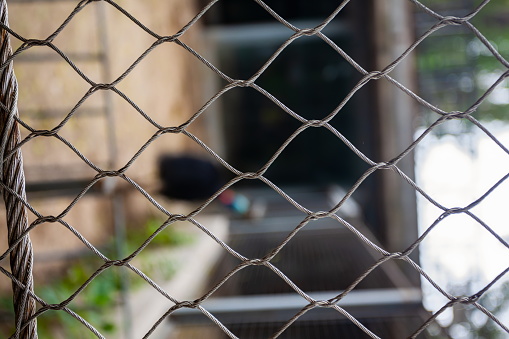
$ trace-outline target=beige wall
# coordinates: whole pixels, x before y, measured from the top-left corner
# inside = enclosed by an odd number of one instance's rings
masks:
[[[68,55],[83,72],[97,83],[110,82],[120,76],[155,40],[108,3],[98,2],[86,6],[54,40],[54,44]],[[200,71],[203,67],[199,61],[182,48],[172,43],[166,43],[153,50],[117,87],[148,115],[162,126],[177,126],[185,122],[203,103],[200,91]],[[158,130],[123,99],[114,93],[110,93],[113,120],[109,120],[103,108],[108,102],[101,90],[89,97],[60,131],[60,135],[70,142],[91,161],[106,170],[117,170],[124,166],[142,146]],[[15,59],[15,70],[19,84],[19,106],[21,118],[35,129],[53,129],[91,87],[65,62],[60,60],[33,62],[26,60],[55,52],[46,47],[33,47]],[[28,183],[36,181],[79,178],[91,180],[96,173],[66,146],[54,138],[37,137],[22,147]],[[158,1],[154,0],[135,1],[119,0],[117,3],[151,29],[161,35],[173,35],[197,13],[193,1],[185,0]],[[9,4],[10,24],[15,31],[27,38],[44,39],[54,31],[74,9],[75,2]],[[111,236],[113,226],[110,201],[105,197],[87,195],[63,218],[96,246]],[[186,151],[197,147],[182,135],[165,134],[151,144],[127,171],[127,175],[151,192],[157,189],[155,161],[160,153]],[[84,247],[77,238],[58,224],[41,224],[31,235],[36,254],[42,258],[54,252],[76,251]],[[29,203],[43,215],[59,215],[71,202],[74,197],[29,196]],[[129,221],[142,220],[151,208],[145,198],[127,188]],[[100,30],[104,22],[107,51],[110,66],[109,77],[99,60],[81,60],[76,54],[97,53],[101,50]],[[182,37],[182,41],[199,49],[199,23]],[[0,228],[0,254],[7,248],[5,221]],[[109,133],[114,133],[115,154],[110,152]],[[98,21],[98,6],[103,7],[104,21]],[[0,286],[10,284],[7,278],[0,274]],[[197,133],[203,132],[198,120],[192,129]],[[47,118],[46,111],[56,112],[54,117]],[[16,49],[21,43],[14,38],[12,42]],[[36,260],[36,270],[45,265]],[[28,135],[28,131],[22,127],[23,138]],[[108,127],[109,121],[115,122],[112,128]],[[0,265],[8,266],[5,259]],[[36,217],[30,212],[30,220]],[[199,138],[207,139],[202,133]]]

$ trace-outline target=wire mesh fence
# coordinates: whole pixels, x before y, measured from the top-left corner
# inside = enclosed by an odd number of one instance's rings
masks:
[[[343,1],[319,24],[313,27],[297,27],[272,9],[268,1],[254,0],[253,4],[262,9],[281,25],[293,32],[251,77],[239,79],[232,78],[183,39],[213,7],[221,6],[221,0],[212,1],[196,12],[192,19],[170,35],[164,35],[144,24],[135,13],[130,13],[117,0],[85,0],[78,2],[54,32],[44,39],[23,36],[9,27],[7,20],[7,4],[5,0],[1,2],[2,18],[2,59],[0,68],[2,72],[2,187],[7,211],[8,247],[0,256],[0,271],[12,282],[16,312],[15,329],[9,338],[37,338],[37,319],[56,312],[69,314],[87,331],[100,338],[104,337],[91,320],[73,311],[73,303],[84,290],[97,283],[101,276],[118,267],[124,267],[141,279],[164,299],[173,303],[151,326],[144,337],[148,337],[172,314],[183,308],[199,309],[226,336],[237,338],[236,331],[224,324],[204,305],[229,279],[248,267],[263,266],[270,270],[307,304],[287,319],[269,337],[280,337],[308,313],[320,308],[329,309],[372,338],[379,338],[381,334],[366,326],[342,306],[342,300],[349,295],[373,272],[394,262],[399,262],[417,272],[425,284],[433,286],[447,301],[409,334],[405,333],[400,337],[416,337],[423,335],[442,313],[453,307],[472,307],[483,313],[503,332],[509,333],[509,326],[496,316],[493,309],[483,304],[483,298],[494,285],[506,278],[509,267],[503,270],[475,293],[468,295],[456,295],[440,284],[412,258],[422,242],[447,219],[455,215],[465,215],[491,234],[505,249],[509,249],[507,241],[475,213],[474,209],[503,184],[509,175],[502,176],[483,194],[465,206],[445,206],[421,188],[399,165],[415,150],[417,146],[441,125],[451,120],[467,121],[493,141],[507,157],[509,150],[486,126],[473,115],[494,91],[501,86],[509,74],[507,60],[471,21],[490,4],[489,0],[482,1],[470,12],[462,16],[448,16],[435,11],[416,0],[407,1],[431,19],[433,24],[416,37],[399,56],[382,68],[371,71],[364,67],[325,34],[326,28],[352,1]],[[505,71],[465,110],[445,110],[431,103],[394,78],[391,74],[425,41],[436,32],[452,26],[460,26],[472,33]],[[219,99],[235,88],[250,88],[263,96],[299,124],[267,161],[254,171],[243,172],[227,161],[210,145],[191,130]],[[267,89],[260,86],[257,81],[288,47],[309,36],[318,38],[355,69],[360,78],[336,107],[321,119],[307,119],[299,113],[299,108],[290,108]],[[377,260],[345,288],[329,298],[317,299],[292,281],[279,267],[275,259],[282,250],[314,222],[323,219],[330,220],[339,227],[344,228],[377,254]],[[215,74],[225,85],[181,124],[162,124],[121,89],[122,84],[145,60],[165,45],[176,46]],[[334,135],[337,142],[349,148],[367,167],[329,210],[311,209],[295,200],[292,195],[268,178],[267,173],[301,134],[312,129]],[[242,181],[259,181],[290,203],[303,217],[292,225],[291,229],[280,243],[259,257],[247,257],[212,232],[206,223],[198,222],[197,217],[227,190]],[[409,145],[399,145],[405,150],[392,157],[379,160],[372,159],[334,127],[333,122],[357,93],[370,83],[384,80],[433,116],[431,123]],[[199,206],[186,214],[174,212],[129,175],[129,170],[138,163],[159,139],[168,135],[180,135],[208,153],[215,162],[231,174],[231,179]],[[179,300],[133,262],[157,237],[179,222],[185,222],[205,234],[240,263],[198,298],[190,300]],[[365,181],[379,171],[391,171],[397,174],[400,181],[412,188],[418,196],[441,210],[440,216],[406,247],[391,251],[376,242],[362,226],[350,222],[341,215],[342,208]],[[105,250],[95,245],[66,219],[75,206],[96,186],[114,177],[139,194],[167,218],[138,247],[127,254],[107,255]],[[74,22],[79,21],[81,12],[100,3],[119,13],[151,39],[151,44],[113,81],[97,82],[80,68],[73,56],[59,48],[58,39]],[[63,135],[63,130],[76,119],[80,109],[98,93],[103,91],[120,99],[135,111],[154,130],[134,154],[118,167],[108,164],[99,164]],[[67,111],[62,119],[49,128],[33,127],[17,109],[18,91],[12,69],[14,65],[36,47],[52,51],[80,78],[87,92]],[[47,224],[56,224],[71,232],[101,264],[65,299],[52,304],[33,292],[32,255],[30,234]],[[21,149],[41,138],[52,138],[64,145],[92,174],[84,186],[64,209],[53,215],[39,211],[25,195]],[[20,46],[11,51],[9,40],[16,40]],[[10,257],[10,271],[3,263]],[[27,135],[20,139],[18,128]],[[135,127],[127,133],[137,133]],[[33,219],[29,224],[27,214]]]

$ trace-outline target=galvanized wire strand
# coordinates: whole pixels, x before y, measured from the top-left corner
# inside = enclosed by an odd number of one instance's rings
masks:
[[[105,339],[105,337],[92,325],[84,319],[78,314],[67,307],[59,307],[58,305],[54,305],[46,304],[45,302],[41,302],[42,306],[29,319],[33,321],[40,315],[48,311],[54,310],[57,311],[62,311],[68,314],[74,318],[82,324],[92,332],[97,338]],[[13,335],[8,338],[10,339],[14,339],[16,335]]]
[[[440,20],[442,20],[447,17],[444,16],[437,13],[417,0],[408,0],[418,7],[422,9],[430,15]],[[483,0],[471,13],[460,19],[463,21],[466,21],[471,19],[483,9],[491,0]]]
[[[403,253],[410,254],[428,235],[443,219],[453,214],[463,213],[469,216],[489,232],[503,245],[509,249],[509,243],[499,235],[479,218],[474,214],[470,210],[480,203],[509,177],[509,172],[491,187],[480,197],[465,207],[463,208],[456,207],[448,208],[437,203],[426,194],[423,196],[426,198],[436,206],[443,210],[443,213],[429,226],[425,230]],[[413,184],[414,189],[419,186]],[[410,183],[411,179],[407,179]]]
[[[415,0],[409,1],[438,21],[409,45],[399,56],[379,70],[368,71],[321,31],[351,2],[345,0],[317,26],[310,28],[297,28],[273,10],[263,0],[253,0],[277,21],[293,32],[248,79],[233,79],[180,39],[220,0],[210,1],[189,21],[173,35],[162,35],[151,29],[113,0],[87,0],[80,2],[57,29],[45,39],[26,38],[13,31],[4,23],[0,23],[4,31],[22,42],[20,47],[0,61],[0,71],[7,71],[17,56],[32,48],[48,48],[58,54],[80,78],[90,86],[88,90],[58,124],[50,130],[34,129],[14,114],[9,105],[1,104],[0,108],[11,113],[8,124],[19,124],[29,131],[28,136],[14,144],[11,149],[6,148],[6,134],[4,134],[1,164],[6,167],[15,159],[22,146],[39,137],[55,137],[97,173],[57,216],[45,216],[37,212],[26,200],[25,196],[1,182],[2,189],[25,209],[34,213],[36,219],[14,238],[8,248],[0,257],[0,261],[10,255],[16,255],[15,248],[20,246],[34,228],[46,223],[59,223],[75,235],[86,247],[104,262],[70,297],[57,304],[47,304],[27,288],[28,284],[0,267],[0,272],[10,278],[18,289],[24,291],[25,300],[37,301],[41,308],[19,327],[12,338],[18,338],[20,332],[28,328],[29,321],[34,320],[41,314],[51,310],[68,312],[100,338],[104,337],[91,325],[67,307],[101,273],[114,266],[124,266],[140,277],[163,297],[174,303],[154,324],[143,338],[148,338],[167,316],[184,307],[198,309],[231,338],[238,338],[201,304],[209,298],[234,275],[246,267],[262,265],[271,270],[308,303],[279,329],[271,338],[277,338],[306,312],[319,307],[333,308],[372,338],[379,337],[337,304],[372,272],[389,261],[402,260],[418,272],[421,277],[449,300],[443,307],[430,316],[411,337],[419,335],[446,309],[458,304],[469,304],[480,310],[507,332],[508,328],[488,310],[478,303],[478,299],[507,274],[507,268],[481,290],[469,297],[454,297],[437,283],[418,265],[409,256],[434,229],[448,216],[461,213],[470,217],[508,249],[507,242],[471,211],[507,180],[507,173],[478,198],[465,207],[450,208],[442,205],[427,193],[396,165],[407,156],[438,126],[452,119],[464,119],[471,122],[491,139],[508,155],[509,150],[481,123],[472,116],[486,99],[509,75],[507,70],[466,110],[448,112],[422,98],[390,75],[420,44],[437,31],[452,25],[461,25],[470,30],[504,67],[509,68],[509,63],[470,21],[490,2],[485,0],[465,17],[443,16]],[[232,166],[197,136],[186,130],[229,90],[249,86],[271,101],[285,113],[301,124],[255,172],[244,172]],[[314,300],[270,261],[303,229],[312,221],[329,217],[353,234],[364,244],[381,256],[341,292],[329,300]],[[255,82],[294,41],[309,36],[317,36],[358,72],[361,78],[332,111],[320,120],[308,120],[287,106],[273,94]],[[167,42],[177,45],[227,83],[179,126],[164,126],[159,123],[117,87],[155,49]],[[329,211],[315,211],[299,203],[264,175],[300,134],[310,128],[320,128],[325,133],[331,133],[369,166],[336,204]],[[172,213],[125,173],[155,141],[164,134],[181,134],[202,148],[222,166],[236,176],[187,215]],[[421,106],[439,115],[415,140],[392,159],[376,161],[369,158],[331,124],[332,120],[342,112],[346,104],[369,82],[384,79],[407,95]],[[250,258],[235,250],[195,218],[223,192],[244,180],[259,180],[303,214],[302,218],[288,233],[284,239],[261,258]],[[185,221],[197,228],[229,254],[241,262],[195,301],[178,301],[131,262],[149,245],[156,236],[177,221]],[[109,259],[64,219],[94,185],[106,177],[115,177],[126,182],[168,218],[136,249],[124,258]],[[359,225],[354,225],[337,215],[343,205],[374,172],[390,169],[427,201],[442,210],[442,214],[412,243],[400,252],[389,252],[374,241],[371,234]],[[53,42],[72,20],[79,20],[79,12],[88,5],[101,1],[107,3],[155,40],[119,76],[108,83],[95,83]],[[102,169],[92,162],[68,140],[59,135],[59,131],[74,117],[76,111],[97,91],[112,91],[127,103],[150,124],[156,128],[155,132],[120,169]]]
[[[485,229],[496,239],[505,247],[509,249],[509,245],[507,241],[503,238],[496,232],[483,221],[473,213],[470,211],[465,211],[464,213],[470,217],[483,227]]]
[[[476,302],[477,297],[456,297],[453,296],[449,297],[450,301],[448,302],[438,311],[429,317],[425,323],[414,332],[410,338],[415,338],[426,329],[426,328],[432,322],[436,320],[436,318],[446,310],[458,304],[465,305],[472,305],[478,309],[486,315],[498,325],[506,332],[509,332],[509,328],[506,326],[496,317],[484,307]]]
[[[348,312],[343,308],[342,308],[337,305],[333,305],[331,308],[335,310],[344,316],[370,337],[374,339],[381,339],[380,337],[371,331],[366,327],[357,319]]]
[[[92,2],[101,0],[84,0],[79,3],[69,15],[65,18],[63,23],[49,36],[45,40],[35,39],[27,39],[16,33],[9,28],[7,24],[1,23],[0,24],[2,28],[7,30],[8,32],[19,40],[23,42],[21,46],[13,53],[12,58],[16,56],[20,53],[26,50],[35,46],[45,46],[49,47],[54,50],[67,61],[70,66],[86,81],[91,84],[93,83],[62,51],[55,46],[52,42],[64,29],[79,12],[87,5]],[[0,70],[5,67],[5,63],[3,61],[0,65]]]
[[[328,130],[336,136],[362,160],[370,165],[375,165],[376,163],[370,159],[364,154],[352,143],[333,127],[329,122],[336,114],[342,108],[346,105],[349,100],[356,92],[351,91],[335,110],[328,116],[320,120],[309,120],[302,117],[283,104],[274,96],[261,87],[253,83],[250,87],[251,87],[260,92],[294,118],[301,122],[303,124],[293,132],[271,158],[264,166],[268,168],[272,163],[293,139],[305,129],[312,127],[322,127]]]
[[[491,53],[501,64],[507,68],[509,68],[509,63],[498,51],[493,45],[474,25],[467,21],[463,24],[470,29],[477,37],[488,49]]]
[[[27,237],[30,231],[42,224],[47,222],[54,223],[56,222],[61,224],[70,231],[90,249],[95,254],[105,261],[109,260],[84,237],[74,228],[59,217],[49,216],[44,216],[35,210],[20,194],[4,183],[0,181],[0,186],[3,188],[4,192],[7,192],[20,202],[25,208],[31,211],[37,218],[17,236],[17,238],[12,239],[12,244],[10,244],[8,249],[0,256],[0,261],[4,259],[9,254]],[[70,204],[75,205],[75,202]]]
[[[451,295],[447,292],[436,282],[432,279],[426,271],[425,271],[417,264],[410,258],[407,256],[402,256],[401,259],[405,261],[411,265],[417,272],[439,292],[447,298],[452,298],[452,295]]]
[[[282,334],[295,322],[302,316],[309,311],[317,307],[320,307],[320,302],[314,301],[304,307],[298,312],[287,322],[272,336],[271,335],[270,339],[278,338]],[[377,339],[382,339],[367,328],[358,320],[348,312],[344,309],[336,305],[331,305],[326,307],[328,307],[333,309],[342,315],[349,320],[365,333],[372,338]]]
[[[509,177],[509,173],[507,174],[491,187],[480,197],[470,204],[463,208],[448,208],[439,204],[417,186],[411,179],[398,169],[396,168],[397,172],[415,189],[436,206],[443,210],[443,213],[429,226],[423,232],[409,247],[402,252],[402,256],[408,256],[428,235],[443,219],[453,214],[464,213],[474,220],[484,228],[505,247],[509,248],[508,242],[499,235],[479,218],[474,214],[470,210],[481,202]],[[376,249],[372,244],[370,246]]]
[[[233,255],[238,257],[242,260],[246,258],[240,256],[237,252],[233,251],[228,245],[219,239],[205,227],[190,217],[181,215],[174,215],[169,218],[156,230],[135,250],[127,257],[126,257],[125,261],[129,261],[138,255],[143,249],[147,247],[150,242],[161,232],[169,225],[178,221],[188,221],[195,225],[207,234],[211,238],[215,241],[221,246]]]
[[[206,316],[222,330],[226,334],[231,338],[237,338],[229,329],[216,318],[213,314],[209,312],[202,306],[200,304],[199,299],[192,302],[188,301],[180,302],[176,302],[175,305],[169,308],[153,325],[148,332],[144,335],[143,339],[148,338],[165,319],[174,312],[181,308],[194,308],[199,310]]]
[[[206,310],[199,307],[200,310],[210,319],[227,335],[231,338],[234,339],[238,339],[238,337],[234,334],[223,324],[211,313]]]
[[[13,150],[19,151],[22,146],[27,143],[32,139],[39,137],[53,137],[55,138],[64,144],[78,156],[85,163],[94,170],[98,172],[102,172],[102,170],[98,167],[76,148],[72,143],[68,141],[57,133],[52,131],[44,130],[37,130],[31,133],[17,144],[13,148]],[[3,163],[9,160],[15,152],[10,150],[9,149],[4,158]]]
[[[501,83],[509,76],[509,71],[505,71],[497,80],[494,84],[492,84],[474,104],[468,109],[464,112],[450,112],[448,116],[452,119],[463,118],[463,117],[468,119],[469,116],[477,110],[477,109],[494,90]],[[472,121],[472,122],[477,125],[481,123]],[[505,150],[505,147],[501,147]]]
[[[471,303],[478,309],[485,314],[492,320],[498,324],[504,330],[509,333],[509,327],[501,322],[495,315],[483,306],[477,302],[492,286],[503,278],[509,271],[509,267],[508,267],[502,272],[483,288],[479,291],[468,298],[469,303]]]
[[[243,85],[244,85],[244,83],[240,83]],[[401,157],[402,157],[405,155],[403,154]],[[249,85],[249,81],[247,84]],[[270,161],[269,164],[270,166]],[[286,145],[285,144],[285,146],[286,146]],[[283,148],[284,150],[284,147]]]
[[[506,153],[509,154],[509,149],[498,140],[489,130],[476,119],[473,116],[469,115],[464,118],[471,122],[475,125],[482,131],[498,146]]]
[[[435,322],[438,317],[449,308],[449,305],[444,305],[446,306],[443,306],[437,311],[430,316],[413,334],[408,337],[410,339],[414,339],[418,336],[424,331],[425,331],[428,326],[434,322]]]
[[[475,307],[485,314],[490,319],[498,325],[502,329],[506,332],[509,333],[509,326],[506,325],[499,320],[496,316],[483,306],[476,302],[472,304]]]
[[[9,245],[16,242],[10,252],[10,264],[12,275],[25,286],[23,288],[13,282],[12,284],[16,331],[13,336],[17,338],[37,338],[37,323],[35,319],[29,320],[36,308],[35,302],[30,295],[33,290],[33,251],[30,238],[27,233],[21,240],[17,242],[18,236],[26,230],[28,222],[27,210],[21,201],[26,200],[25,185],[22,156],[20,150],[3,162],[4,157],[20,140],[20,132],[14,118],[18,113],[17,106],[18,92],[17,83],[11,61],[7,66],[0,71],[1,84],[0,100],[7,110],[2,110],[2,115],[0,119],[1,135],[0,157],[2,160],[0,173],[2,184],[12,189],[22,200],[13,195],[7,190],[2,190],[6,210],[8,241]],[[12,53],[8,32],[2,29],[0,33],[0,57],[2,64]],[[0,20],[4,26],[8,26],[8,14],[6,0],[1,0],[0,5]]]
[[[482,295],[488,291],[492,286],[505,276],[509,271],[509,267],[508,267],[504,270],[498,275],[490,282],[484,287],[476,293],[471,296],[471,298],[477,300],[482,297]]]
[[[20,332],[29,326],[30,322],[35,321],[38,316],[49,309],[55,308],[56,306],[48,304],[43,300],[33,293],[33,291],[29,291],[29,295],[42,306],[34,313],[33,313],[21,327]],[[62,307],[61,310],[69,314],[75,318],[92,331],[96,336],[100,338],[104,338],[94,327],[80,316],[68,308],[66,307]],[[12,280],[12,282],[18,286],[22,289],[26,288],[24,284],[18,280],[9,272],[0,266],[0,271]],[[8,339],[15,339],[19,334],[18,330]]]

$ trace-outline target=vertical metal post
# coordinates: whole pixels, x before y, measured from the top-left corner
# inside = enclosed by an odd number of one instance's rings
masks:
[[[112,213],[114,226],[115,238],[116,254],[118,258],[122,258],[127,255],[126,244],[126,225],[123,193],[116,190],[113,183],[112,191],[110,197],[112,205]],[[102,81],[106,83],[111,81],[111,64],[109,56],[108,29],[104,3],[98,3],[96,7],[97,9],[97,18],[98,36],[100,52],[100,62],[103,79]],[[122,337],[126,339],[133,339],[132,323],[133,317],[129,300],[129,293],[130,287],[129,278],[124,267],[120,267],[118,272],[120,280],[120,289],[122,333]],[[107,126],[108,148],[108,168],[113,169],[116,164],[117,156],[117,142],[115,132],[115,121],[113,103],[110,91],[105,91],[103,96],[104,100],[104,108]]]
[[[12,60],[8,61],[12,53],[8,31],[8,17],[7,4],[5,0],[0,0],[0,18],[1,22],[0,33],[0,75],[1,79],[0,102],[0,118],[1,140],[0,151],[1,171],[0,171],[4,202],[6,207],[8,236],[11,271],[13,278],[13,300],[15,312],[16,331],[13,337],[27,339],[37,338],[37,332],[36,319],[29,320],[35,312],[36,306],[35,301],[28,292],[33,292],[33,250],[29,235],[21,236],[28,226],[27,210],[21,201],[26,201],[25,184],[22,155],[20,149],[15,149],[21,138],[18,126],[15,120],[18,114],[17,104],[18,94],[17,82],[13,70]]]
[[[121,193],[113,192],[112,195],[113,214],[115,230],[116,249],[118,258],[123,258],[126,254],[126,238],[124,200]],[[132,339],[132,320],[133,318],[129,301],[129,293],[130,285],[128,276],[125,267],[119,267],[120,289],[120,296],[122,312],[122,324],[123,338],[128,339]]]
[[[100,66],[103,79],[101,80],[104,82],[111,82],[111,63],[109,55],[108,30],[105,9],[106,4],[101,2],[96,4],[97,14],[97,30],[100,50],[99,55]],[[117,145],[115,131],[115,122],[112,97],[110,91],[103,91],[104,107],[104,111],[107,122],[108,154],[108,166],[111,167],[115,165],[117,158]]]
[[[384,173],[381,182],[381,190],[380,199],[384,229],[382,239],[389,251],[402,251],[418,238],[416,196],[415,190],[406,182],[395,173]],[[405,147],[413,142],[415,111],[415,102],[405,93],[384,79],[377,81],[376,86],[378,113],[378,124],[380,139],[380,160],[389,161],[401,153]],[[373,0],[376,67],[380,71],[399,57],[404,50],[409,47],[413,39],[413,24],[409,2],[404,0],[393,0],[383,1]],[[415,66],[410,56],[394,69],[389,75],[408,87],[412,88],[415,80]],[[398,167],[412,179],[414,176],[414,160],[411,153],[398,163]],[[406,272],[417,284],[419,280],[419,274],[412,268]],[[415,250],[411,258],[418,261],[418,254]]]

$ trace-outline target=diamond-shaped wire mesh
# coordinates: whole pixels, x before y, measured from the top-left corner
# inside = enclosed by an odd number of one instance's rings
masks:
[[[221,6],[221,0],[212,1],[196,13],[194,18],[170,35],[165,35],[145,25],[136,13],[130,13],[114,0],[84,0],[79,2],[57,29],[44,39],[23,36],[9,28],[6,22],[2,22],[3,31],[12,39],[21,43],[3,62],[1,69],[5,71],[33,49],[43,48],[53,52],[66,62],[69,68],[81,78],[86,87],[85,93],[56,125],[46,128],[32,127],[21,113],[19,118],[10,116],[5,125],[16,121],[26,136],[12,147],[2,149],[4,167],[15,158],[18,151],[28,144],[42,138],[53,138],[65,146],[94,176],[73,199],[64,210],[54,215],[41,212],[25,196],[23,192],[15,192],[6,179],[1,184],[7,197],[24,206],[34,217],[28,228],[9,241],[9,247],[0,257],[0,264],[10,255],[16,255],[15,247],[31,233],[49,223],[59,224],[71,232],[91,253],[102,261],[102,265],[77,289],[66,299],[54,304],[42,299],[24,286],[27,281],[19,281],[15,274],[2,267],[1,272],[14,282],[14,287],[37,302],[37,311],[17,323],[15,333],[10,337],[19,338],[30,321],[51,312],[66,312],[99,338],[104,337],[93,324],[73,311],[71,303],[84,289],[93,284],[100,275],[116,266],[125,267],[141,278],[164,298],[174,303],[147,332],[146,338],[171,314],[182,308],[197,308],[230,337],[236,338],[235,334],[202,305],[228,280],[246,267],[261,265],[272,271],[308,304],[284,323],[271,337],[279,337],[303,315],[316,308],[328,308],[336,312],[338,317],[345,318],[373,339],[380,335],[370,330],[341,306],[341,300],[353,290],[373,271],[390,261],[404,261],[449,301],[415,330],[411,337],[417,337],[447,309],[457,305],[468,305],[477,309],[496,323],[502,331],[509,333],[509,328],[478,300],[507,274],[508,268],[474,294],[465,296],[452,295],[409,257],[435,228],[445,219],[458,214],[466,215],[489,232],[505,247],[509,248],[508,243],[472,211],[505,181],[508,175],[504,176],[480,197],[468,205],[461,207],[445,207],[426,192],[398,167],[399,162],[410,154],[423,139],[443,123],[455,119],[468,121],[492,139],[507,156],[509,151],[487,128],[472,115],[486,99],[509,75],[509,63],[470,21],[491,2],[484,0],[470,13],[461,17],[441,15],[416,0],[409,0],[414,6],[435,20],[435,24],[418,37],[397,59],[379,70],[367,71],[322,31],[351,1],[342,1],[333,12],[317,26],[310,28],[296,27],[261,0],[253,0],[257,5],[293,32],[251,77],[244,79],[235,79],[224,73],[194,48],[183,42],[185,36],[213,6]],[[446,111],[430,103],[393,78],[390,73],[424,41],[435,32],[450,26],[461,26],[473,33],[505,70],[489,89],[464,111]],[[264,96],[300,124],[264,165],[251,172],[243,172],[226,161],[210,146],[190,131],[198,119],[208,114],[208,108],[231,89],[249,87]],[[285,49],[299,39],[313,35],[327,44],[354,68],[362,77],[335,109],[319,120],[308,120],[299,114],[299,108],[289,108],[274,95],[258,85],[257,81]],[[379,259],[345,289],[330,299],[316,300],[298,286],[280,270],[273,260],[297,234],[318,219],[330,219],[343,226],[379,255]],[[348,190],[345,196],[330,211],[311,210],[299,203],[264,175],[283,154],[285,149],[302,133],[314,128],[336,135],[338,143],[343,143],[369,167]],[[197,221],[196,217],[225,191],[240,181],[258,180],[273,190],[305,215],[276,247],[259,257],[245,257],[208,229],[207,225]],[[392,159],[372,160],[337,130],[331,123],[356,93],[368,83],[384,80],[397,88],[425,109],[430,110],[438,116],[410,145],[400,145],[405,150]],[[149,194],[145,188],[130,177],[128,172],[161,137],[169,134],[183,136],[210,154],[219,165],[231,172],[233,178],[197,208],[186,214],[175,214]],[[156,236],[172,225],[181,221],[189,222],[208,236],[234,258],[240,259],[240,264],[196,300],[179,300],[158,284],[133,263],[133,259],[140,255]],[[393,254],[377,244],[357,226],[341,217],[338,212],[364,181],[376,172],[385,170],[393,171],[421,197],[442,211],[440,216],[407,248]],[[122,89],[122,84],[154,53],[168,44],[184,50],[186,55],[215,73],[226,85],[181,124],[167,124],[156,120]],[[72,210],[95,185],[111,177],[119,179],[141,194],[158,210],[166,216],[166,221],[136,249],[124,258],[110,258],[77,229],[66,221],[66,217]],[[76,21],[80,20],[80,13],[98,2],[104,3],[151,37],[152,41],[114,81],[97,82],[80,68],[76,59],[59,48],[57,40]],[[109,91],[138,113],[142,124],[150,124],[154,130],[134,154],[129,154],[124,164],[117,168],[108,168],[96,162],[65,135],[66,126],[74,121],[79,110],[100,91]],[[7,116],[11,110],[4,101],[2,113]],[[135,128],[128,133],[137,133]]]

